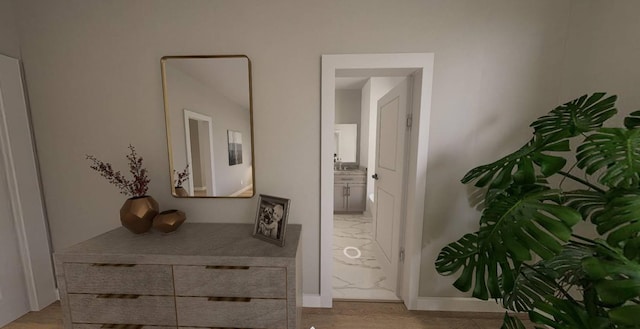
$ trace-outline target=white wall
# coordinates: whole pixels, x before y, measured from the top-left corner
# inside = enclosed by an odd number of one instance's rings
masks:
[[[598,1],[573,1],[570,19],[569,37],[567,43],[567,59],[564,64],[562,87],[559,102],[567,101],[585,93],[600,92],[606,92],[618,95],[618,109],[620,114],[616,120],[612,119],[612,124],[621,123],[624,115],[640,108],[640,20],[638,16],[640,9],[640,2],[633,0],[623,0],[609,1],[602,0]]]
[[[0,0],[0,54],[15,58],[20,58],[20,53],[18,33],[16,17],[13,1],[11,0]]]
[[[562,86],[562,98],[584,88],[569,86],[579,80],[562,69],[574,70],[604,59],[606,64],[622,63],[627,69],[609,80],[606,87],[625,86],[625,94],[638,82],[632,57],[637,54],[637,25],[629,20],[640,8],[640,2],[613,1],[544,0],[430,1],[337,0],[319,1],[282,0],[262,1],[199,1],[143,0],[137,1],[25,0],[16,2],[19,13],[21,51],[26,70],[54,248],[58,250],[119,225],[117,211],[125,199],[88,167],[83,155],[90,152],[123,165],[127,143],[133,143],[144,157],[152,179],[150,192],[164,208],[185,209],[190,221],[213,222],[252,222],[257,200],[183,200],[170,197],[159,60],[162,55],[191,54],[246,54],[251,58],[253,69],[256,181],[257,192],[292,198],[290,222],[303,224],[304,293],[319,293],[319,140],[320,58],[321,54],[352,53],[435,52],[435,69],[425,207],[420,296],[460,296],[451,285],[452,279],[438,276],[433,264],[441,247],[476,227],[479,214],[469,206],[467,188],[458,182],[465,172],[521,145],[529,137],[528,122],[557,105]],[[610,54],[597,45],[577,45],[590,34],[616,48]],[[600,6],[607,9],[602,22],[595,20],[598,31],[588,30],[593,18],[576,16],[580,12],[595,14]],[[596,52],[593,58],[573,64],[564,55],[582,56],[582,49]],[[602,77],[604,68],[592,68],[588,77]],[[630,44],[619,49],[616,40]],[[576,49],[566,49],[574,41]]]
[[[361,115],[361,89],[345,89],[343,90],[336,90],[335,99],[335,124],[356,124],[360,125]]]

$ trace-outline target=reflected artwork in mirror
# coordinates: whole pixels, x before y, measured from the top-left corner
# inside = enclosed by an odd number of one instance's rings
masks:
[[[255,188],[254,181],[251,67],[250,59],[244,55],[212,55],[208,56],[166,56],[161,58],[161,65],[172,194],[177,197],[253,197]]]

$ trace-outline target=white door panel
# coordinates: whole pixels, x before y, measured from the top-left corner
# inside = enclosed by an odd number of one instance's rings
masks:
[[[5,162],[5,156],[7,151],[4,147],[4,142],[0,144],[0,263],[0,327],[12,321],[28,312],[30,308],[28,299],[27,291],[15,225],[13,212],[11,206],[11,198],[7,178],[7,172]],[[0,113],[3,117],[0,120],[0,139],[5,141],[7,136],[6,127],[4,124],[4,114],[6,111],[3,94],[4,88],[0,84]]]
[[[22,81],[19,60],[0,55],[0,244],[0,327],[30,310],[37,311],[57,300],[48,234],[30,123]]]
[[[390,285],[396,292],[400,255],[400,235],[402,223],[403,187],[403,179],[405,144],[407,138],[406,117],[408,112],[409,86],[409,79],[406,79],[378,100],[378,120],[375,174],[377,178],[375,182],[375,213],[374,222],[377,257]]]
[[[392,243],[393,229],[393,212],[395,199],[393,195],[378,187],[376,191],[378,199],[377,204],[377,208],[378,222],[376,228],[376,240],[382,252],[385,257],[385,261],[389,263],[392,261],[392,253],[394,250]]]
[[[398,138],[398,122],[400,118],[399,98],[397,97],[379,109],[379,115],[378,150],[378,154],[379,154],[377,166],[388,170],[395,171],[396,169],[397,150]]]

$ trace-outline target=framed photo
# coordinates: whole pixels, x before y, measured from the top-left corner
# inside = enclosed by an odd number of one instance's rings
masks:
[[[243,164],[242,151],[242,135],[239,131],[228,130],[228,146],[229,164],[230,166],[239,164]]]
[[[285,238],[285,233],[290,205],[290,200],[282,198],[260,194],[258,200],[258,204],[253,235],[255,237],[280,246],[284,246]]]

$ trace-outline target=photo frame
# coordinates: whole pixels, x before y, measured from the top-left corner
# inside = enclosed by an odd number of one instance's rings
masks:
[[[290,200],[283,198],[261,194],[259,194],[258,203],[253,234],[254,237],[283,247],[285,243],[285,236],[288,219],[288,214],[290,206]]]
[[[243,163],[242,150],[242,135],[239,131],[228,130],[228,148],[229,162],[229,166],[235,165]]]

